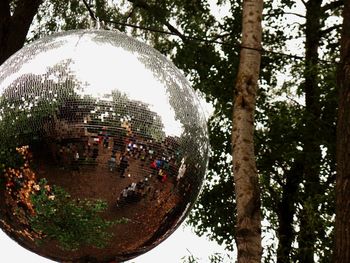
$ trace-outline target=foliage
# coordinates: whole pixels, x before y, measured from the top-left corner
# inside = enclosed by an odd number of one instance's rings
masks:
[[[211,157],[209,163],[209,170],[202,194],[195,207],[189,221],[195,228],[197,234],[206,234],[220,243],[225,244],[229,250],[233,250],[234,230],[235,222],[233,184],[231,169],[231,145],[230,141],[232,104],[232,90],[237,72],[240,34],[241,30],[241,2],[233,1],[217,1],[218,8],[228,6],[229,13],[219,20],[211,13],[208,1],[178,1],[164,1],[160,4],[149,0],[145,6],[143,1],[126,1],[117,8],[113,15],[123,22],[133,23],[159,30],[172,30],[165,21],[170,21],[182,32],[179,38],[170,38],[157,32],[151,32],[134,29],[132,33],[137,37],[147,40],[156,48],[171,58],[177,66],[187,74],[194,87],[202,92],[208,101],[212,102],[215,108],[214,114],[209,123],[211,150]],[[289,97],[295,98],[295,90],[299,91],[300,102],[304,95],[301,80],[305,64],[277,53],[265,53],[262,58],[261,83],[257,105],[257,116],[256,148],[258,167],[262,185],[263,203],[266,217],[269,221],[273,230],[277,231],[281,222],[278,216],[280,206],[283,202],[282,197],[290,191],[286,184],[289,178],[298,178],[299,171],[292,169],[303,158],[301,131],[305,123],[305,108],[291,99],[284,102],[277,98]],[[287,41],[304,34],[304,26],[299,24],[287,25],[283,21],[287,18],[286,11],[296,6],[296,1],[266,1],[265,8],[264,47],[273,50],[283,50]],[[321,83],[324,105],[322,109],[323,122],[328,124],[322,128],[324,137],[319,138],[327,153],[322,160],[325,181],[332,185],[332,171],[334,171],[334,140],[334,124],[335,109],[332,97],[334,93],[334,72],[326,64],[320,73],[323,79]],[[302,180],[300,176],[293,191],[296,198],[290,201],[293,208],[302,205],[308,193],[303,193]],[[213,39],[223,41],[224,45],[205,43],[191,39],[184,39],[184,35],[199,38]],[[278,83],[276,76],[278,72],[292,74],[292,80],[285,80],[282,84]],[[329,218],[330,209],[322,218],[331,225]],[[329,239],[322,239],[320,253]],[[298,209],[291,208],[291,212],[298,216]],[[115,25],[119,30],[126,30],[126,27]],[[329,38],[334,48],[334,38]],[[84,12],[79,17],[84,17],[88,13]],[[287,64],[291,70],[284,68]],[[294,229],[293,236],[298,235]],[[96,5],[96,9],[104,9]],[[113,16],[107,17],[113,21]]]
[[[229,262],[233,262],[233,258],[230,255],[226,254],[219,253],[215,253],[208,256],[207,260],[212,263],[218,263]],[[181,262],[184,263],[196,263],[200,262],[200,258],[197,257],[192,254],[191,254],[181,258]]]
[[[183,263],[197,263],[199,259],[199,258],[192,255],[188,255],[190,256],[185,256],[181,258],[182,262]]]
[[[31,195],[31,199],[35,208],[35,214],[30,219],[30,224],[33,230],[41,234],[45,240],[57,240],[61,248],[67,250],[75,250],[82,246],[88,245],[102,248],[106,246],[112,235],[108,229],[115,224],[125,222],[125,220],[109,221],[102,218],[100,214],[106,210],[107,206],[106,202],[99,200],[75,200],[62,188],[55,186],[50,191],[44,178],[39,181],[40,189],[38,192]]]
[[[62,83],[58,83],[51,79],[51,76],[62,70],[67,70],[67,66],[70,61],[65,61],[48,69],[47,75],[43,77],[33,74],[29,74],[23,75],[13,81],[12,86],[7,89],[0,97],[0,132],[2,135],[0,138],[0,169],[11,167],[19,167],[22,163],[22,158],[17,154],[16,147],[36,143],[38,143],[39,134],[41,130],[43,122],[49,122],[51,117],[63,103],[64,95],[60,90],[62,86],[71,87],[70,94],[71,99],[77,99],[73,92],[76,81],[70,76]],[[31,78],[36,87],[23,85],[25,78]],[[20,89],[24,90],[31,89],[31,92],[24,93],[18,92]]]
[[[288,261],[296,261],[298,253],[298,239],[302,212],[313,206],[320,204],[313,221],[318,229],[315,252],[321,262],[329,262],[331,257],[332,235],[334,220],[335,136],[335,129],[337,105],[336,96],[335,68],[339,50],[339,25],[333,22],[340,16],[342,1],[322,1],[322,12],[318,33],[321,38],[316,67],[307,70],[317,70],[320,109],[319,132],[305,130],[310,121],[310,114],[305,107],[305,87],[304,74],[308,63],[304,59],[304,47],[302,43],[305,37],[305,7],[302,2],[309,3],[313,1],[279,0],[281,1],[265,1],[264,18],[264,49],[271,52],[263,52],[259,94],[257,104],[255,142],[258,168],[261,180],[262,201],[265,219],[270,223],[269,229],[281,240],[279,233],[283,224],[291,222],[290,243],[291,250]],[[214,106],[214,112],[209,122],[211,153],[207,178],[202,194],[195,206],[189,222],[194,226],[197,233],[207,235],[232,250],[233,246],[235,221],[233,184],[231,168],[231,144],[230,140],[233,90],[239,59],[241,24],[241,1],[225,0],[216,0],[216,7],[229,10],[221,17],[215,17],[208,1],[167,0],[161,1],[124,0],[115,5],[108,1],[97,0],[92,8],[100,18],[117,23],[107,23],[106,27],[119,29],[149,43],[171,59],[190,79],[194,88],[202,92],[207,100]],[[89,27],[88,13],[80,0],[65,1],[47,0],[42,4],[30,31],[29,41],[55,31]],[[305,175],[302,170],[306,156],[304,149],[305,134],[313,139],[322,152],[318,179],[314,185],[317,190],[316,198],[311,198],[305,188]],[[285,52],[288,48],[287,44],[292,41],[299,43],[298,50],[287,51],[291,53],[299,51],[300,57],[282,55],[279,51]],[[131,29],[119,23],[128,23],[156,29],[152,32],[138,29]],[[169,30],[179,37],[169,36],[155,30]],[[276,251],[269,251],[271,258],[266,258],[267,263],[275,260]],[[220,41],[225,44],[199,41],[194,38]],[[282,214],[283,208],[288,208],[289,214],[288,221]],[[296,15],[296,7],[301,5],[302,13]]]
[[[229,142],[230,134],[227,126],[231,125],[229,122],[225,123],[225,118],[222,118],[220,126],[214,124],[219,120],[215,120],[213,116],[212,119],[209,123],[209,128],[212,135],[210,138],[210,145],[222,145],[222,149],[212,148],[211,157],[209,161],[209,167],[212,167],[207,174],[207,179],[203,187],[203,190],[195,207],[195,208],[190,215],[188,221],[194,228],[196,233],[200,235],[208,235],[211,239],[216,241],[220,244],[226,245],[224,246],[233,251],[233,245],[235,214],[233,183],[233,179],[231,175],[231,156],[222,152],[224,151],[229,152],[230,144]],[[221,136],[220,132],[225,132],[225,137]],[[200,218],[201,222],[202,223],[198,224],[198,219]],[[225,131],[220,131],[221,129],[228,129]]]

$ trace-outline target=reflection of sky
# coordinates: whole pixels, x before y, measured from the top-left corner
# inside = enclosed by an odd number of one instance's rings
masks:
[[[69,66],[78,81],[84,84],[84,90],[82,95],[90,95],[96,98],[101,98],[106,94],[110,94],[114,89],[126,94],[130,100],[141,101],[149,105],[149,109],[160,116],[164,126],[164,131],[167,136],[174,135],[180,136],[183,131],[181,123],[175,119],[175,112],[170,106],[168,100],[168,95],[162,83],[154,77],[153,73],[148,69],[138,60],[137,55],[127,51],[120,47],[115,47],[108,43],[94,42],[86,35],[81,36],[73,35],[60,37],[60,41],[67,40],[68,42],[62,47],[51,49],[46,52],[40,52],[31,60],[27,63],[23,64],[19,71],[7,78],[2,84],[6,86],[13,81],[19,76],[26,73],[39,74],[44,74],[48,66],[52,66],[62,61],[72,58],[74,63]]]

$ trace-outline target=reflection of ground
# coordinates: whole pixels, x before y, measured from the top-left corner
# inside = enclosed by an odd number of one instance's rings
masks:
[[[110,229],[113,234],[108,247],[101,249],[86,247],[74,252],[59,250],[55,241],[48,242],[34,248],[32,242],[23,235],[21,242],[38,253],[50,257],[70,260],[85,257],[78,262],[96,262],[111,261],[115,255],[119,261],[130,255],[135,256],[148,246],[152,247],[153,243],[159,241],[160,237],[166,233],[165,223],[172,227],[177,221],[173,219],[179,216],[183,209],[182,200],[177,187],[177,182],[174,176],[169,176],[164,183],[158,177],[158,170],[153,169],[149,166],[153,159],[142,160],[138,157],[129,156],[129,165],[125,173],[125,178],[121,177],[118,168],[110,172],[109,160],[111,156],[113,143],[110,138],[107,149],[102,143],[98,143],[98,154],[94,163],[80,162],[78,166],[76,164],[59,166],[55,165],[53,159],[48,158],[48,153],[43,151],[34,152],[33,157],[38,177],[47,179],[49,184],[61,186],[75,198],[102,199],[108,203],[108,208],[104,214],[105,218],[109,220],[124,218],[130,219],[126,224],[117,224]],[[132,184],[142,181],[147,177],[148,181],[141,191],[143,197],[134,200],[129,196],[120,201],[122,191]],[[118,151],[115,156],[120,157],[122,152]],[[16,222],[20,225],[15,228],[21,229],[20,222]],[[178,214],[176,207],[181,207]],[[86,254],[92,256],[86,258]],[[120,200],[117,206],[118,198]]]

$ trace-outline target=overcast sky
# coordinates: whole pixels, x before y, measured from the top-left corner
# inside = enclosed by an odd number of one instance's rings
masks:
[[[198,258],[200,263],[210,263],[208,257],[214,253],[221,253],[225,254],[227,253],[222,246],[220,246],[215,242],[211,242],[204,237],[199,237],[192,233],[189,227],[180,226],[172,235],[157,247],[143,255],[127,262],[130,263],[153,263],[157,262],[180,263],[182,257],[191,255],[191,253]],[[37,255],[25,249],[20,246],[1,231],[0,232],[1,262],[8,263],[16,263],[20,262],[33,263],[51,263],[55,262]],[[229,262],[227,258],[226,262]]]

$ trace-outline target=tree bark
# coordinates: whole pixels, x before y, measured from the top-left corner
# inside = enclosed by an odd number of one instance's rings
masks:
[[[238,263],[251,262],[261,262],[262,249],[261,244],[261,223],[260,194],[258,178],[255,159],[253,138],[254,128],[254,117],[256,97],[260,67],[261,55],[262,25],[261,27],[263,4],[263,0],[243,0],[242,38],[242,46],[240,54],[240,61],[238,74],[235,89],[233,116],[232,145],[234,183],[235,183],[236,202],[237,210],[236,240],[238,251]]]
[[[341,43],[341,49],[340,54],[341,58],[338,71],[339,101],[337,131],[337,140],[336,144],[337,148],[337,165],[336,188],[336,215],[335,242],[334,261],[338,263],[345,263],[350,262],[350,200],[349,196],[350,190],[350,29],[350,1],[344,1],[345,3],[343,13],[343,25]]]
[[[278,204],[277,211],[278,221],[279,225],[277,231],[278,239],[279,241],[277,251],[277,263],[291,262],[292,243],[295,237],[295,233],[293,223],[293,218],[295,214],[296,210],[296,204],[298,196],[299,186],[304,168],[304,162],[297,157],[293,165],[289,171],[285,175],[286,179],[286,183],[282,187],[282,199]]]
[[[34,17],[38,10],[38,8],[42,2],[42,0],[26,0],[16,1],[16,5],[12,15],[10,9],[10,4],[11,0],[1,0],[0,3],[0,65],[9,57],[18,50],[23,47],[30,26]]]
[[[318,202],[317,197],[320,190],[320,181],[319,176],[321,159],[320,140],[320,116],[321,112],[320,103],[320,92],[318,82],[318,77],[319,73],[318,69],[319,57],[318,52],[320,40],[321,22],[321,10],[322,0],[309,0],[306,5],[305,51],[304,88],[305,97],[304,130],[302,136],[304,160],[303,181],[304,179],[304,191],[301,202],[302,208],[300,215],[300,230],[298,238],[299,248],[299,262],[310,263],[314,263],[315,245],[317,239],[318,223]]]

